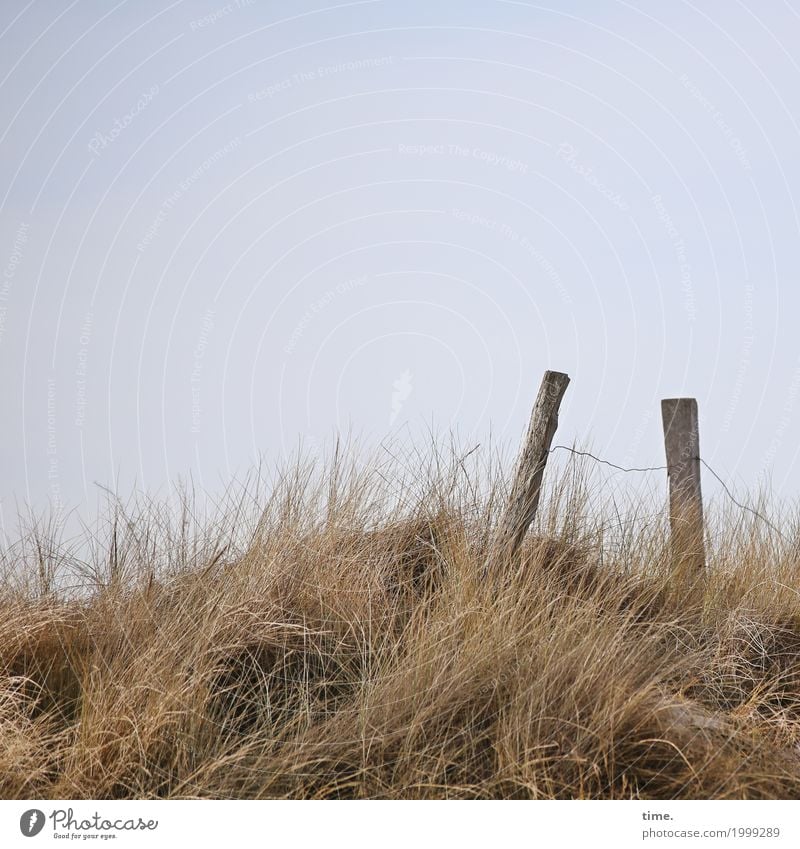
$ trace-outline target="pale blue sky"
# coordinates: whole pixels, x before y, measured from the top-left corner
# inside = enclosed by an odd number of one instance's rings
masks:
[[[606,458],[635,466],[663,462],[659,399],[691,394],[700,400],[702,453],[729,481],[748,488],[771,476],[775,493],[792,498],[800,491],[800,392],[798,156],[800,12],[785,2],[501,2],[177,2],[40,2],[2,5],[0,28],[0,162],[0,382],[0,509],[4,525],[13,520],[18,502],[78,507],[96,498],[93,482],[152,490],[189,473],[208,490],[248,468],[259,454],[277,460],[298,444],[324,445],[334,431],[351,429],[373,443],[392,433],[413,440],[431,426],[457,429],[465,441],[519,439],[545,367],[570,372],[558,440],[588,442]]]

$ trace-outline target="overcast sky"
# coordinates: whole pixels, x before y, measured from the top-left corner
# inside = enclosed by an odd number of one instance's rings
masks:
[[[390,434],[413,441],[430,429],[457,430],[465,443],[493,437],[515,443],[522,433],[544,368],[570,373],[557,441],[586,443],[611,461],[638,466],[664,462],[659,399],[689,394],[700,401],[702,455],[731,483],[747,489],[770,479],[777,495],[800,493],[800,224],[795,196],[799,175],[800,13],[787,2],[574,2],[365,0],[328,5],[312,1],[108,2],[3,2],[0,29],[0,263],[0,520],[10,525],[20,503],[75,508],[96,500],[96,484],[156,492],[181,475],[212,491],[262,457],[279,461],[302,441],[314,451],[347,429],[373,444]]]

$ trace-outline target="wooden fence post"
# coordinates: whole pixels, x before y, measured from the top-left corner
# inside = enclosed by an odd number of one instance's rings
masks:
[[[553,437],[557,428],[559,407],[569,382],[568,374],[551,371],[546,371],[533,409],[526,438],[518,458],[509,499],[500,521],[490,551],[487,566],[491,569],[493,564],[508,563],[516,554],[537,511],[540,496],[542,479]]]
[[[692,398],[663,399],[661,403],[669,486],[669,507],[673,554],[677,566],[691,570],[705,567],[703,510],[701,488],[698,409],[697,401]]]

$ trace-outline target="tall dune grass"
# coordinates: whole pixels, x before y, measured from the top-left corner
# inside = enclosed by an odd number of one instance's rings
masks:
[[[800,563],[791,521],[779,532],[737,507],[709,511],[709,568],[696,580],[674,580],[661,493],[620,507],[619,493],[597,485],[585,463],[571,460],[548,472],[546,496],[520,558],[486,574],[487,541],[505,495],[500,463],[456,453],[399,459],[390,470],[378,462],[358,463],[339,451],[323,468],[300,460],[266,486],[260,474],[242,484],[204,518],[186,492],[177,510],[150,502],[118,503],[77,541],[58,540],[57,528],[33,522],[4,554],[0,622],[0,796],[26,798],[788,798],[800,795]]]

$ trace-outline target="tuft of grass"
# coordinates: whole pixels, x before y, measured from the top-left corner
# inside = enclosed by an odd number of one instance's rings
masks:
[[[518,560],[503,565],[501,581],[486,579],[487,544],[505,494],[499,462],[458,454],[358,463],[338,448],[323,467],[299,460],[265,487],[260,477],[247,481],[201,518],[195,499],[185,492],[176,506],[112,501],[108,519],[66,544],[53,524],[34,523],[3,553],[0,604],[0,792],[4,798],[796,798],[800,792],[800,566],[792,537],[730,510],[717,510],[709,524],[709,564],[703,575],[680,580],[674,576],[664,511],[642,499],[625,510],[573,460],[554,478]]]

